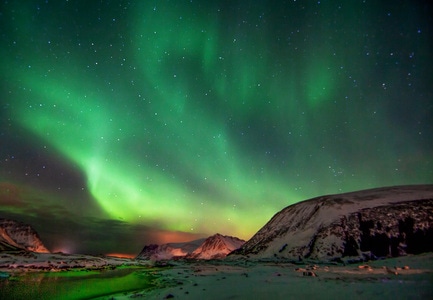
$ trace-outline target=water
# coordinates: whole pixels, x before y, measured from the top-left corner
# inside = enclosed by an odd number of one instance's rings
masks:
[[[13,299],[66,299],[90,299],[107,295],[150,288],[152,285],[151,281],[153,277],[150,273],[150,269],[127,268],[121,269],[102,271],[72,271],[53,273],[46,272],[29,274],[13,278],[4,279],[0,279],[0,299],[4,300]]]

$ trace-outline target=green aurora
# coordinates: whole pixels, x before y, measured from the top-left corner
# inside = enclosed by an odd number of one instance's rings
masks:
[[[318,1],[189,1],[12,1],[1,3],[1,90],[0,181],[45,192],[37,201],[50,201],[84,215],[117,220],[130,224],[141,224],[170,232],[189,232],[205,236],[217,232],[248,238],[282,207],[316,196],[388,185],[431,183],[433,178],[433,125],[432,52],[432,21],[425,8],[418,2],[387,3]],[[61,183],[58,174],[66,165],[78,171]],[[28,152],[39,157],[33,166]],[[75,207],[71,201],[81,201],[81,206]],[[88,207],[76,195],[87,199]]]

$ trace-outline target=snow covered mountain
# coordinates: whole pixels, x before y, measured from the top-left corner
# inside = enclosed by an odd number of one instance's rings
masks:
[[[346,257],[357,259],[403,255],[407,253],[417,253],[433,251],[433,185],[415,185],[380,188],[342,194],[318,197],[289,206],[277,213],[272,219],[238,250],[229,255],[235,259],[238,255],[259,259],[281,258],[295,260],[307,258],[318,260],[336,260]]]
[[[0,251],[11,250],[25,250],[34,252],[45,253],[49,253],[49,252],[40,239],[36,231],[29,225],[19,222],[11,220],[4,219],[0,219]]]
[[[206,239],[201,239],[183,243],[171,243],[160,245],[146,245],[136,258],[146,260],[164,260],[180,258],[201,259],[211,259],[222,258],[232,251],[239,248],[245,241],[239,239],[235,237],[219,235],[218,233]]]
[[[187,258],[200,259],[217,259],[226,257],[229,253],[241,247],[245,242],[245,241],[235,237],[227,236],[222,235],[217,233],[217,234],[207,238],[204,243],[190,254]]]
[[[153,244],[144,246],[143,250],[139,254],[135,259],[152,260],[165,260],[184,257],[191,253],[199,247],[206,239],[199,239],[193,241],[181,243],[170,243],[159,245]]]

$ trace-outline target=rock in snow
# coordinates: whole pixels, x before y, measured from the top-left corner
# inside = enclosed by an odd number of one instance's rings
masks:
[[[318,197],[289,206],[279,212],[247,242],[239,249],[229,255],[234,258],[239,255],[257,259],[270,259],[277,258],[293,260],[311,259],[316,260],[338,260],[346,257],[357,260],[379,257],[398,256],[411,253],[415,254],[429,251],[433,251],[433,185],[413,185],[381,188],[341,194]]]
[[[180,258],[201,259],[213,259],[224,258],[227,254],[243,245],[246,242],[235,237],[219,235],[218,233],[206,239],[201,239],[183,243],[172,243],[160,245],[146,245],[136,258],[146,260],[164,260]]]
[[[34,252],[45,253],[49,253],[48,249],[44,245],[40,239],[36,231],[29,225],[19,222],[11,220],[4,219],[0,219],[0,251],[17,250],[25,250]]]

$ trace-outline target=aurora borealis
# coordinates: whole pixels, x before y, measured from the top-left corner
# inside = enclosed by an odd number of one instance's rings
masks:
[[[95,252],[138,252],[145,243],[175,241],[221,233],[248,239],[283,207],[316,196],[390,185],[433,183],[433,61],[431,4],[421,1],[216,1],[36,1],[2,1],[0,12],[1,107],[0,116],[0,214],[32,223],[51,248],[64,249],[72,243],[70,251]]]

